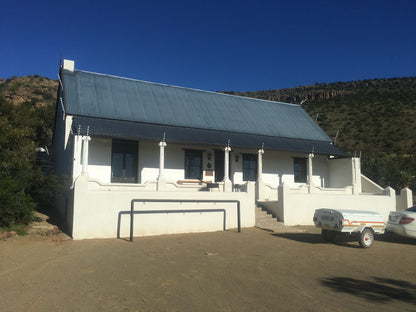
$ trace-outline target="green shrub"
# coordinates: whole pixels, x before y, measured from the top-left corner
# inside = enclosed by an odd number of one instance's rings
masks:
[[[26,235],[28,234],[26,230],[24,225],[22,224],[13,224],[6,228],[6,231],[10,232],[11,231],[15,231],[17,235],[22,235],[20,236]]]

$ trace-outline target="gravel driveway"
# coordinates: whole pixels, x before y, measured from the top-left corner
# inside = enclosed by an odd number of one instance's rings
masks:
[[[1,284],[0,311],[376,311],[416,311],[416,241],[380,236],[371,249],[360,249],[357,242],[346,242],[338,244],[325,244],[316,228],[301,228],[302,232],[275,233],[257,229],[242,229],[241,234],[234,231],[135,238],[132,243],[122,239],[90,240],[79,241],[63,240],[58,236],[33,235],[0,241],[0,280]]]

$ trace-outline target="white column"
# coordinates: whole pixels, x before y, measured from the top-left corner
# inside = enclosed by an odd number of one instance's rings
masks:
[[[256,186],[256,199],[260,201],[264,201],[265,199],[264,189],[264,185],[262,177],[262,156],[264,153],[264,149],[262,148],[258,150],[258,168]]]
[[[264,153],[264,149],[262,148],[258,150],[258,175],[257,180],[258,182],[262,182],[263,181],[262,178],[262,156]]]
[[[74,136],[74,150],[73,167],[72,165],[73,170],[72,175],[74,180],[80,175],[82,170],[81,166],[81,162],[82,140],[82,136],[77,134],[75,135]]]
[[[224,150],[224,180],[222,181],[226,182],[230,182],[229,175],[229,153],[231,150],[230,146],[226,146]]]
[[[164,173],[164,150],[167,145],[167,144],[164,140],[159,143],[160,151],[159,170],[159,174],[157,180],[157,189],[158,191],[162,191],[166,190],[166,179]]]
[[[402,211],[413,206],[413,199],[412,192],[409,188],[405,187],[400,192],[399,200],[396,200],[396,210],[398,211]]]
[[[232,183],[229,177],[229,154],[231,150],[231,149],[228,142],[228,144],[224,150],[224,178],[223,183],[224,181],[224,187],[223,191],[226,192],[232,192]]]
[[[91,140],[90,136],[87,135],[82,137],[83,142],[82,149],[82,175],[88,175],[88,156],[89,150],[88,152],[89,146],[89,141]]]
[[[160,153],[159,170],[159,174],[158,179],[163,178],[164,176],[164,149],[167,145],[167,143],[163,141],[162,140],[159,144],[160,149]]]
[[[352,180],[353,194],[360,194],[362,190],[361,181],[361,173],[360,158],[354,157],[352,159],[352,169],[353,173]]]
[[[313,176],[313,168],[312,159],[314,158],[314,154],[312,153],[311,152],[308,156],[308,170],[307,183],[309,184],[313,184],[312,178]]]

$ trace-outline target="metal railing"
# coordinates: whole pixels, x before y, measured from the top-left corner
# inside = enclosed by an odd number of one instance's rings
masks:
[[[130,214],[130,241],[133,241],[134,221],[134,214],[140,214],[179,213],[187,213],[210,212],[224,212],[223,223],[223,229],[226,230],[226,209],[180,209],[168,210],[170,209],[162,210],[146,210],[134,211],[134,203],[141,202],[145,203],[148,202],[156,202],[161,203],[166,202],[189,203],[237,203],[237,218],[238,232],[241,232],[241,221],[240,204],[240,200],[208,200],[200,199],[202,200],[182,199],[131,199],[131,207],[130,211],[120,211],[118,216],[117,237],[120,238],[120,232],[121,214]]]

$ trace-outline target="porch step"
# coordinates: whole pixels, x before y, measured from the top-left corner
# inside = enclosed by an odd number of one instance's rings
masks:
[[[275,232],[297,232],[300,230],[287,226],[285,226],[283,222],[281,222],[269,212],[261,207],[256,206],[255,211],[255,226],[259,228]]]
[[[256,227],[262,228],[265,229],[273,230],[273,228],[278,226],[279,225],[283,225],[283,223],[278,221],[278,219],[272,216],[272,214],[267,211],[262,209],[262,207],[260,207],[256,206],[255,217],[256,223]]]

